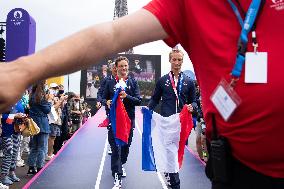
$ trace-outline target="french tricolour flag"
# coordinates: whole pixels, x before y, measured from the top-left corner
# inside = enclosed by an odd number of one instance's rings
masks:
[[[7,119],[6,120],[7,125],[8,124],[12,124],[14,120],[15,114],[9,114]]]
[[[143,118],[142,150],[142,169],[145,171],[157,171],[161,172],[174,173],[178,172],[182,164],[185,146],[186,141],[188,137],[193,126],[192,118],[186,106],[184,106],[181,112],[168,117],[164,117],[157,113],[149,110],[145,108],[142,108]]]
[[[119,96],[120,91],[124,89],[123,88],[118,86],[115,88],[117,88],[114,96],[112,100],[112,104],[110,110],[110,120],[113,133],[115,137],[116,144],[119,146],[127,145],[131,127],[131,121],[126,111],[123,103]]]

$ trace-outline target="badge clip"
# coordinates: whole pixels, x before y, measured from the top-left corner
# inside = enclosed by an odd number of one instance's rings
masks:
[[[254,53],[257,54],[258,42],[257,44],[256,32],[254,31],[252,31],[252,45],[254,49]]]
[[[258,43],[252,43],[252,45],[254,49],[254,53],[257,54]]]
[[[233,88],[234,88],[236,84],[239,79],[240,78],[236,77],[232,76],[231,79],[229,86]]]

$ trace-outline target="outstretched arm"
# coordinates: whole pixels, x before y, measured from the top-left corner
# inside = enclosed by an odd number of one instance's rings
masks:
[[[167,35],[156,17],[149,12],[143,9],[141,9],[135,13],[121,18],[114,21],[96,25],[81,31],[54,44],[30,56],[20,58],[17,60],[6,65],[0,65],[0,112],[6,109],[17,101],[26,88],[37,81],[54,76],[62,75],[86,68],[103,58],[109,55],[120,52],[140,44],[166,38]]]

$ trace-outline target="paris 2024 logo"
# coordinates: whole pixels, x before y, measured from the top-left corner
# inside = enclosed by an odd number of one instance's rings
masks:
[[[271,0],[272,2],[273,3],[269,6],[272,8],[278,11],[283,10],[284,8],[284,0]]]

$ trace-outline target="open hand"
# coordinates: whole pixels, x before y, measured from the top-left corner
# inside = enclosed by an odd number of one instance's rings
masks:
[[[110,108],[112,101],[113,100],[107,100],[106,105],[107,103],[108,108],[110,109]]]
[[[193,108],[192,104],[189,104],[187,105],[188,109],[189,112],[193,112],[194,109]]]

